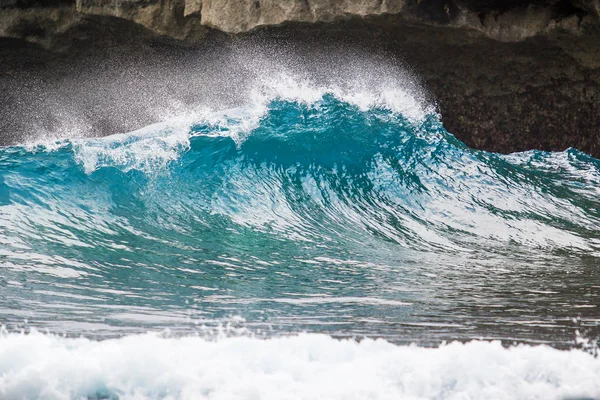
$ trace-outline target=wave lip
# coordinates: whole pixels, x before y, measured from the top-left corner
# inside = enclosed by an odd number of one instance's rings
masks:
[[[197,336],[178,337],[151,333],[101,341],[67,338],[34,332],[27,334],[4,334],[0,341],[0,397],[8,399],[250,399],[437,399],[550,399],[600,397],[600,360],[582,351],[561,351],[545,346],[519,346],[504,349],[499,342],[455,342],[435,348],[393,345],[383,340],[337,340],[322,334],[303,334],[266,340],[249,337],[226,337],[211,341]]]

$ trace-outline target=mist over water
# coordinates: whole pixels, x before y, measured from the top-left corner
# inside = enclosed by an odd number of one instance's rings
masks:
[[[34,69],[25,77],[0,83],[6,97],[0,100],[4,117],[0,124],[0,140],[5,144],[19,144],[47,139],[82,137],[101,137],[110,134],[129,132],[154,123],[186,115],[194,115],[208,108],[218,112],[228,109],[257,103],[278,95],[278,90],[295,90],[294,81],[306,89],[301,96],[307,97],[311,89],[318,96],[319,89],[339,89],[350,95],[359,93],[377,95],[400,88],[410,94],[414,102],[424,102],[424,93],[419,89],[416,75],[408,73],[402,63],[375,49],[367,50],[360,46],[321,43],[319,48],[299,43],[292,47],[280,44],[268,39],[247,38],[213,47],[194,49],[173,49],[166,51],[160,47],[148,49],[132,49],[129,54],[99,48],[85,51],[72,61],[58,59],[45,68]]]
[[[93,82],[61,81],[43,102],[53,114],[53,124],[23,119],[23,124],[41,124],[17,145],[0,148],[0,319],[5,327],[0,340],[1,394],[27,398],[171,398],[233,398],[315,398],[317,388],[331,388],[328,398],[437,398],[515,398],[560,398],[564,396],[600,396],[600,363],[592,356],[599,333],[600,251],[600,161],[574,149],[559,153],[535,151],[506,155],[471,150],[447,132],[416,78],[395,62],[341,50],[305,57],[273,48],[236,46],[208,60],[169,68],[125,70],[113,80]],[[131,132],[99,137],[100,123],[129,125],[149,119],[157,122]],[[439,346],[442,341],[482,339],[524,344],[507,350],[496,342],[455,343],[431,349],[405,345]],[[354,386],[341,385],[369,366],[391,374],[369,376]],[[195,359],[216,365],[239,365],[225,375],[210,375]],[[480,376],[474,373],[491,359],[498,369]],[[405,374],[421,368],[439,373],[416,375],[412,385]],[[43,378],[32,380],[29,370],[44,371]],[[560,351],[534,343],[579,350]],[[499,380],[493,386],[484,383],[491,375]],[[32,328],[50,333],[17,333]],[[296,397],[282,394],[293,385]]]

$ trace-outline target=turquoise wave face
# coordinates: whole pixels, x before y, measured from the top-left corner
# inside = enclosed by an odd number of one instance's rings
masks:
[[[335,337],[372,336],[399,342],[437,343],[449,339],[494,338],[570,346],[576,332],[592,337],[597,334],[600,269],[600,161],[572,149],[561,153],[531,152],[503,155],[471,150],[445,131],[436,115],[409,118],[383,107],[362,108],[327,94],[314,103],[272,100],[257,114],[241,108],[198,118],[192,123],[175,121],[116,136],[0,149],[0,262],[4,267],[0,284],[0,318],[10,330],[23,324],[58,332],[103,336],[166,327],[178,332],[195,332],[228,323],[260,335],[277,335],[302,331],[326,333]]]

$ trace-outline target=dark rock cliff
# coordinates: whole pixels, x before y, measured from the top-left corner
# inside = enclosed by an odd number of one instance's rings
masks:
[[[420,77],[438,106],[447,129],[471,146],[488,150],[506,152],[532,149],[561,150],[572,146],[600,158],[600,0],[507,1],[491,0],[262,0],[219,1],[214,0],[0,0],[0,81],[0,88],[5,94],[0,101],[0,139],[4,144],[18,140],[24,108],[34,116],[36,107],[26,104],[59,77],[76,76],[91,81],[100,56],[105,70],[117,69],[130,61],[179,57],[191,48],[217,47],[244,37],[265,37],[284,46],[307,48],[334,43],[349,43],[367,49],[374,49],[401,60]],[[105,134],[152,121],[153,116],[139,113],[132,104],[118,121],[110,121],[108,113],[95,133]],[[102,108],[91,101],[89,108]]]

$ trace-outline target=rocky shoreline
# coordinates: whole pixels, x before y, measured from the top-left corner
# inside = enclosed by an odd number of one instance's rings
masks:
[[[82,91],[98,90],[106,80],[118,75],[125,65],[151,64],[158,77],[161,66],[182,64],[189,56],[205,60],[216,55],[219,48],[243,40],[259,39],[283,47],[292,47],[308,53],[319,46],[351,46],[399,60],[417,76],[437,105],[447,129],[470,146],[492,151],[508,152],[532,149],[557,150],[574,147],[600,158],[600,2],[596,0],[505,2],[496,1],[392,0],[311,0],[226,2],[213,0],[76,0],[54,0],[43,4],[27,0],[0,0],[0,89],[5,95],[0,101],[0,143],[17,143],[31,127],[21,121],[25,115],[48,120],[45,124],[52,125],[50,111],[40,98],[64,84],[65,80],[78,82]],[[151,123],[156,117],[132,103],[114,110],[94,95],[85,108],[102,115],[91,134],[109,134]]]

